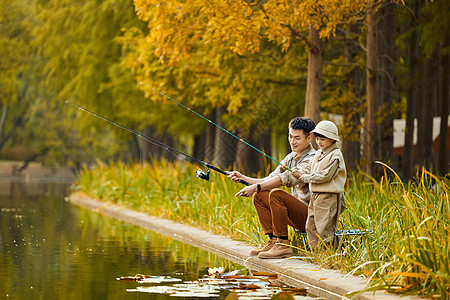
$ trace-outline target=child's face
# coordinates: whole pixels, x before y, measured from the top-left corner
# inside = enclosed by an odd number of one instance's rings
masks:
[[[334,141],[334,140],[329,138],[316,136],[316,142],[319,147],[323,150],[327,149],[330,145],[331,146]]]

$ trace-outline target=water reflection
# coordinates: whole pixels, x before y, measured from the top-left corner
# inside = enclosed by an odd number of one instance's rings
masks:
[[[126,289],[133,289],[139,285],[135,282],[120,282],[115,279],[120,276],[141,274],[177,277],[184,281],[195,280],[207,273],[207,268],[221,266],[227,269],[238,269],[242,267],[210,253],[132,225],[75,207],[63,199],[70,191],[69,183],[9,182],[1,181],[0,189],[0,299],[134,299],[138,298],[169,299],[168,295],[126,293]]]

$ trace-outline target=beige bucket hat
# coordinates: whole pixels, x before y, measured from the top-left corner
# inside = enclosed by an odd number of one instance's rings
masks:
[[[326,137],[334,140],[339,142],[338,129],[336,125],[334,123],[330,121],[324,120],[325,121],[320,121],[316,126],[311,132],[320,134]]]

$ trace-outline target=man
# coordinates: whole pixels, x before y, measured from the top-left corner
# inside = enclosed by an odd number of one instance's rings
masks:
[[[310,192],[307,184],[303,183],[297,178],[293,176],[293,173],[285,168],[297,171],[297,176],[304,173],[303,171],[309,163],[315,153],[310,143],[312,139],[311,131],[315,128],[315,124],[310,118],[296,117],[289,122],[289,141],[292,151],[282,160],[280,165],[267,177],[263,179],[247,177],[236,171],[228,172],[228,177],[232,180],[236,182],[240,179],[247,181],[250,185],[237,192],[235,196],[240,196],[249,197],[253,195],[253,201],[264,233],[268,236],[269,240],[265,246],[259,249],[254,249],[249,254],[261,258],[283,258],[292,256],[293,253],[288,236],[288,225],[305,232],[305,225],[308,214],[308,206],[310,199]],[[279,188],[281,186],[291,187],[291,194]]]

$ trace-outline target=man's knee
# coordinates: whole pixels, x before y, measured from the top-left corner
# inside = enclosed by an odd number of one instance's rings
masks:
[[[252,197],[253,203],[255,206],[259,203],[261,202],[261,198],[258,193],[254,193]]]
[[[261,191],[258,193],[254,193],[252,197],[253,201],[253,203],[256,207],[259,204],[264,205],[265,201],[265,197],[266,199],[269,195],[268,191]],[[267,202],[267,199],[266,200]]]
[[[276,189],[272,189],[269,194],[269,203],[273,201],[278,201],[284,198],[282,197],[287,194],[287,192],[281,189],[277,188]]]

